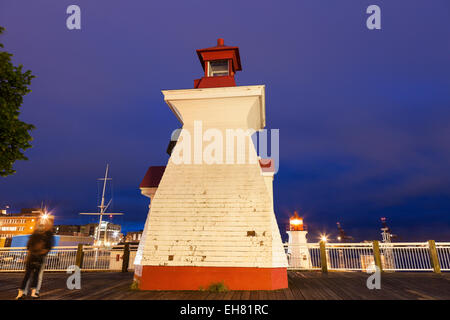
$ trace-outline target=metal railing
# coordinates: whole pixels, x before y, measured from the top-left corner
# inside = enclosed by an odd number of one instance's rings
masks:
[[[305,270],[313,270],[322,269],[322,261],[326,261],[327,266],[326,270],[345,271],[365,271],[372,270],[376,264],[376,259],[374,249],[374,243],[325,243],[322,252],[319,243],[296,244],[284,244],[285,249],[288,259],[288,269]],[[438,264],[438,268],[434,267],[432,261],[433,250],[430,246],[429,242],[423,242],[419,243],[379,243],[379,260],[383,271],[450,271],[450,242],[435,243],[435,253],[437,257]],[[325,259],[321,259],[324,254]]]
[[[327,266],[329,270],[343,270],[362,271],[366,270],[372,262],[373,252],[372,245],[369,243],[356,243],[351,246],[347,246],[346,244],[338,243],[333,244],[331,243],[325,246],[326,250],[327,260]]]
[[[288,260],[288,268],[299,270],[318,270],[323,269],[322,262],[326,261],[326,270],[345,271],[367,271],[372,269],[376,263],[376,254],[374,248],[374,243],[326,243],[322,246],[317,242],[297,245],[289,244],[284,245]],[[383,271],[450,271],[450,242],[444,242],[436,243],[434,250],[428,241],[419,243],[379,243],[379,260]],[[109,248],[89,246],[82,246],[82,258],[81,269],[85,271],[118,271],[122,270],[124,251],[124,245]],[[49,252],[46,258],[46,265],[45,270],[52,271],[66,271],[68,267],[77,263],[78,247],[56,247]],[[25,263],[27,252],[26,248],[0,248],[0,272],[23,271],[25,267]],[[137,246],[130,246],[128,270],[133,270]],[[432,263],[433,249],[436,257],[438,268]]]
[[[433,269],[430,260],[430,255],[428,243],[382,243],[380,245],[381,261],[383,270],[388,271],[433,271]]]
[[[436,249],[439,261],[441,271],[450,271],[450,242],[442,242],[440,243],[436,243]]]
[[[122,265],[124,249],[123,245],[110,248],[106,248],[90,246],[83,246],[83,256],[81,269],[85,271],[104,270],[118,271],[122,270]],[[77,258],[78,247],[71,246],[69,247],[55,247],[47,254],[45,270],[50,271],[66,271],[69,266],[76,264]],[[14,248],[0,248],[0,272],[24,271],[27,252],[26,248],[22,247]],[[134,270],[134,258],[137,250],[137,246],[130,246],[128,270]]]
[[[309,244],[289,245],[284,245],[285,251],[287,255],[289,268],[293,269],[297,269],[316,270],[321,269],[321,262],[320,247],[318,243],[307,243]]]

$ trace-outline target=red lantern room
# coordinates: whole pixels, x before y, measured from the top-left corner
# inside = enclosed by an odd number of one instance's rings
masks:
[[[194,88],[232,87],[236,85],[234,77],[235,73],[242,70],[239,52],[239,48],[237,47],[228,46],[224,45],[224,39],[219,38],[217,41],[217,46],[197,50],[198,56],[204,70],[204,76],[200,79],[194,80]]]
[[[304,229],[303,218],[299,217],[297,211],[295,211],[293,216],[290,219],[290,231],[304,231]]]

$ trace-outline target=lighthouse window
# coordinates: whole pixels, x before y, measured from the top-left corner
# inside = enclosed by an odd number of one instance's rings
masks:
[[[227,76],[228,74],[228,60],[217,60],[215,61],[209,61],[208,64],[208,76],[212,77],[217,76]]]

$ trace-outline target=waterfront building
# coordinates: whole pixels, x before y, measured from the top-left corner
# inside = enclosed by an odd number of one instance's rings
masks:
[[[39,224],[49,224],[53,225],[54,221],[54,216],[48,213],[45,209],[35,208],[23,209],[19,213],[4,214],[0,215],[0,238],[10,239],[11,238],[18,235],[23,235],[32,234]]]

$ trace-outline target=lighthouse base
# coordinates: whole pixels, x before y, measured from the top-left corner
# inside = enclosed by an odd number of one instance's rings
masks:
[[[211,284],[216,283],[223,282],[229,290],[270,290],[283,289],[288,287],[287,274],[286,268],[265,268],[243,267],[202,267],[180,266],[145,266],[135,265],[135,273],[134,277],[138,284],[139,290],[194,290],[207,289]]]

